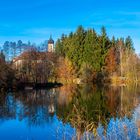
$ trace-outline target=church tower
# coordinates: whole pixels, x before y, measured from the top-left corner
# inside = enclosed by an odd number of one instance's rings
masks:
[[[48,41],[48,52],[54,52],[54,39],[53,41],[52,36],[50,36],[50,39]]]

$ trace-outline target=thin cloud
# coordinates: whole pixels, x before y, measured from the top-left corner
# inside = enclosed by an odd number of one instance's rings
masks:
[[[130,16],[130,15],[133,16],[140,16],[140,11],[121,11],[117,12],[118,14]]]
[[[30,34],[43,35],[43,36],[46,35],[55,34],[59,34],[62,33],[60,34],[64,33],[68,33],[72,31],[73,31],[73,29],[65,28],[35,28],[31,29],[28,29],[23,32],[25,34]]]
[[[32,41],[30,42],[39,44],[42,42],[44,42],[44,41],[49,39],[50,35],[52,35],[52,36],[55,41],[59,38],[60,38],[63,33],[66,34],[68,34],[74,30],[75,29],[65,28],[29,28],[31,29],[26,29],[23,31],[19,31],[17,36],[11,35],[7,36],[7,35],[0,36],[0,45],[2,45],[6,40],[10,41],[14,41],[23,40],[21,41],[25,42]]]
[[[111,19],[111,20],[97,21],[89,23],[93,26],[103,26],[117,28],[130,28],[128,29],[133,28],[140,28],[140,22],[136,21],[132,21],[122,20],[115,20]]]
[[[106,12],[102,12],[92,13],[88,18],[88,20],[93,20],[89,22],[91,26],[100,27],[104,25],[104,26],[112,28],[129,28],[127,29],[136,28],[140,28],[140,12],[136,11],[138,12],[131,11],[133,12],[125,11],[115,11],[109,12],[111,11],[104,11]]]

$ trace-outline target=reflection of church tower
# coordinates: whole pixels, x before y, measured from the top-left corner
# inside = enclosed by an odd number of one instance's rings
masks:
[[[54,52],[54,41],[50,35],[50,39],[48,41],[48,52]]]

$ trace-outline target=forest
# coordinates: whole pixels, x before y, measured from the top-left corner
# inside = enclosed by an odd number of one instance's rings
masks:
[[[69,83],[77,83],[75,84],[84,83],[90,83],[88,82],[97,83],[114,83],[125,84],[133,82],[134,83],[139,81],[140,61],[139,55],[135,51],[131,37],[129,36],[125,38],[115,38],[114,36],[110,39],[107,34],[105,27],[101,27],[101,33],[99,34],[93,29],[85,29],[80,25],[75,32],[72,32],[68,35],[63,34],[55,43],[55,52],[47,52],[47,41],[39,45],[29,43],[23,43],[20,39],[17,43],[13,42],[6,41],[2,47],[1,45],[0,62],[0,88],[9,86],[16,85],[17,81],[27,83],[47,83],[51,82]],[[22,65],[17,65],[16,62],[18,60],[22,60]]]
[[[137,82],[138,80],[140,68],[140,60],[139,56],[135,53],[135,50],[133,46],[133,42],[130,36],[126,38],[115,38],[113,35],[112,39],[109,38],[104,27],[101,28],[101,33],[99,34],[93,29],[85,29],[81,26],[79,26],[75,32],[68,35],[62,35],[62,37],[61,38],[57,40],[56,45],[55,51],[58,56],[63,60],[61,67],[61,70],[59,74],[60,78],[64,77],[64,79],[70,79],[74,77],[79,78],[83,81],[86,82],[94,82],[92,81],[99,82],[97,81],[102,82],[100,81],[106,82],[110,81],[115,82],[119,81],[122,82]]]

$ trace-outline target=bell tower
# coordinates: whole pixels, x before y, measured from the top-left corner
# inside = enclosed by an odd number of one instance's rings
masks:
[[[48,41],[48,52],[54,52],[54,39],[53,41],[52,36],[50,36],[50,39]]]

